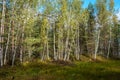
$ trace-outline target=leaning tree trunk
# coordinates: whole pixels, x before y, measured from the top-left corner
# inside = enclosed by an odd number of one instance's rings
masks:
[[[65,45],[65,52],[64,57],[64,61],[66,61],[68,54],[68,50],[69,38],[69,30],[68,28],[67,35]]]
[[[96,61],[97,51],[98,53],[99,42],[100,34],[100,30],[98,30],[96,42],[95,40],[95,54],[94,58]]]
[[[14,66],[15,62],[16,52],[17,48],[17,44],[19,33],[19,28],[16,33],[14,45],[14,48],[12,58],[12,66]],[[20,24],[16,26],[19,26],[16,28],[20,27]]]
[[[8,49],[10,42],[10,36],[11,26],[11,22],[10,20],[9,32],[8,33],[7,42],[5,50],[4,61],[4,65],[5,65],[7,61],[7,57]]]

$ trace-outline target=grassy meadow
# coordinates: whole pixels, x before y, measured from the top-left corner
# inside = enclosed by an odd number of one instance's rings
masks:
[[[108,60],[104,61],[95,61],[97,62],[91,61],[82,61],[66,62],[60,61],[44,62],[39,62],[41,61],[28,63],[27,62],[22,65],[18,65],[13,67],[9,66],[5,66],[2,68],[0,68],[0,80],[120,80],[120,61],[118,60]]]

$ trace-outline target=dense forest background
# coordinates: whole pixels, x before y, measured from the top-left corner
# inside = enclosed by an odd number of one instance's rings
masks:
[[[90,56],[90,60],[96,60],[98,55],[106,58],[108,59],[110,58],[119,59],[120,57],[120,22],[117,17],[115,13],[114,4],[114,0],[96,0],[96,2],[93,6],[90,2],[87,8],[83,8],[82,6],[84,2],[84,0],[0,0],[0,21],[1,19],[0,26],[0,66],[7,65],[13,65],[25,62],[31,62],[35,60],[48,61],[68,61],[81,60],[82,55]]]

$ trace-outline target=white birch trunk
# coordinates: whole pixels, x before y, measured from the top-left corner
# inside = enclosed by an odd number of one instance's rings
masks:
[[[54,26],[53,31],[54,29],[53,37],[54,37],[53,41],[54,45],[53,43],[54,55],[54,60],[57,60],[56,50],[55,46],[56,48],[55,43],[56,43],[55,40],[56,40],[55,37],[55,24],[54,22]]]
[[[109,57],[111,44],[111,25],[110,27],[110,32],[109,37],[110,35],[109,40],[108,48],[107,59],[109,58]]]
[[[97,51],[98,53],[99,42],[100,34],[100,30],[98,30],[97,34],[97,38],[95,42],[95,54],[94,58],[96,61]]]
[[[6,64],[7,58],[8,46],[10,42],[10,36],[11,26],[10,24],[8,35],[7,42],[5,50],[4,61],[4,66]],[[11,20],[10,23],[11,25]]]
[[[3,37],[4,33],[5,21],[5,16],[6,4],[6,0],[1,1],[3,2],[2,9],[2,17],[1,22],[0,35],[0,65],[3,66],[3,44],[2,43],[4,42],[4,38]]]

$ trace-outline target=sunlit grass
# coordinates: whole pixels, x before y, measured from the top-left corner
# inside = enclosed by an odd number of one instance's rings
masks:
[[[110,60],[106,62],[84,62],[76,61],[73,63],[61,65],[62,64],[56,64],[51,62],[47,63],[43,63],[39,62],[35,63],[26,63],[28,64],[18,66],[10,67],[7,66],[0,69],[0,80],[12,80],[13,77],[14,79],[15,80],[119,80],[120,78],[120,61],[112,61]]]

